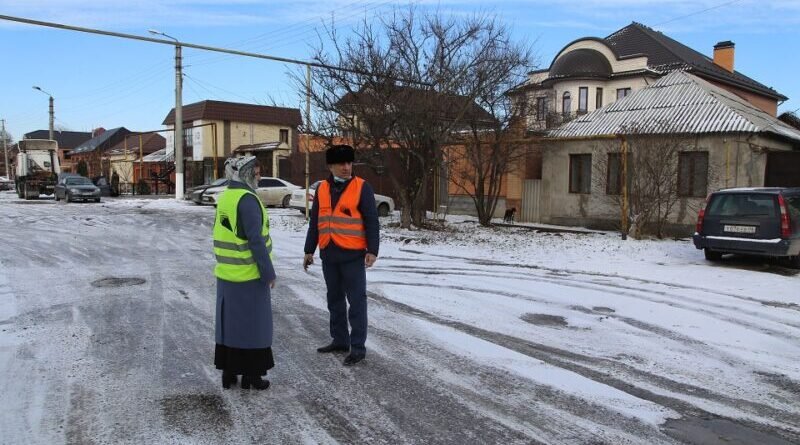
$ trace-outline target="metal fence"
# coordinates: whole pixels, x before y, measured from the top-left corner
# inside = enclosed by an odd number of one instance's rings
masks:
[[[540,222],[541,180],[537,179],[529,180],[523,180],[523,188],[521,208],[521,212],[518,218],[519,222],[532,222],[536,223]]]

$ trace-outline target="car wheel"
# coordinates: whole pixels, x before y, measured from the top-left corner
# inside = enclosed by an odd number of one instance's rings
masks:
[[[389,205],[385,203],[383,203],[378,206],[378,215],[381,217],[385,217],[389,215]]]
[[[54,192],[54,199],[57,203],[60,199],[57,192]]]
[[[96,198],[94,201],[94,202],[99,203],[101,202],[101,198]]]
[[[68,203],[72,202],[72,200],[71,196],[69,192],[68,191],[65,195],[65,201]]]
[[[788,262],[790,267],[796,269],[800,269],[800,255],[794,255],[796,256],[792,256],[788,257]]]
[[[282,201],[282,207],[285,208],[289,207],[289,202],[291,198],[291,195],[285,195]]]
[[[716,261],[720,261],[722,258],[722,254],[721,252],[711,251],[707,248],[705,248],[704,251],[705,258],[706,260],[715,262]]]

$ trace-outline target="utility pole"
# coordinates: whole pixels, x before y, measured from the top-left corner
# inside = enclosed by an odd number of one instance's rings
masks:
[[[4,160],[6,179],[10,179],[9,166],[8,158],[7,145],[6,139],[7,139],[5,128],[5,119],[0,120],[2,124],[2,140],[4,155]]]
[[[33,88],[49,96],[49,139],[54,141],[54,99],[52,95],[44,90],[37,86],[33,86]]]
[[[54,140],[54,99],[51,95],[49,98],[49,138],[50,140]]]
[[[622,239],[626,241],[629,228],[628,193],[628,142],[625,136],[623,134],[621,144],[621,150],[622,154],[621,158],[622,176],[622,180],[621,182],[622,188],[621,192],[622,196],[621,223]]]
[[[309,167],[310,163],[309,159],[310,155],[310,140],[311,134],[310,130],[311,126],[310,117],[311,82],[311,65],[306,65],[307,69],[306,78],[306,123],[305,128],[306,130],[305,151],[305,211],[306,219],[309,220],[309,204],[308,200],[310,183],[310,169]]]
[[[175,88],[174,139],[175,182],[175,200],[182,200],[184,193],[184,169],[183,140],[184,136],[183,131],[182,102],[182,47],[178,39],[156,30],[150,28],[149,33],[163,36],[175,41],[175,66],[176,84]]]

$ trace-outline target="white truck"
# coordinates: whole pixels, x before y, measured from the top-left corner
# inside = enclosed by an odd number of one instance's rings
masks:
[[[53,195],[58,176],[61,172],[58,156],[58,144],[56,140],[42,139],[24,139],[19,141],[19,152],[17,156],[15,185],[18,196],[27,200],[38,198],[40,194]]]

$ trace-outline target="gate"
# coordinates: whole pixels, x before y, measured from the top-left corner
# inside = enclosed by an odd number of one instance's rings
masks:
[[[540,206],[541,184],[541,180],[537,179],[523,180],[523,188],[521,208],[521,213],[519,216],[518,221],[523,222],[540,222]]]

